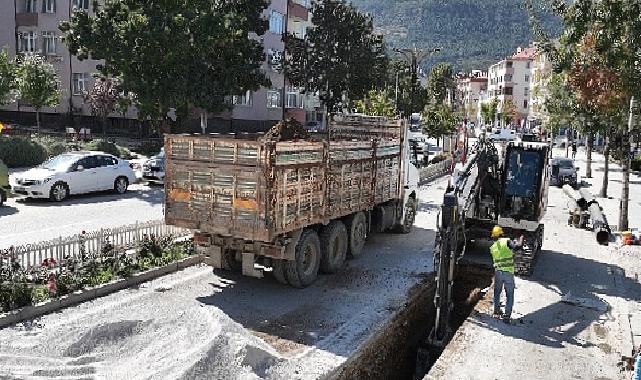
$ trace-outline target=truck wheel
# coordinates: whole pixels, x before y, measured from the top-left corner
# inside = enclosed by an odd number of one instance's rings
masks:
[[[347,253],[349,257],[354,258],[361,255],[367,236],[367,223],[365,215],[363,212],[359,212],[349,217],[346,224],[349,237],[348,251]]]
[[[322,231],[320,236],[321,242],[321,270],[325,273],[335,273],[342,268],[346,260],[348,237],[347,230],[344,224],[339,221],[332,221],[329,225],[325,226]]]
[[[285,285],[289,285],[285,275],[285,267],[286,261],[284,260],[272,259],[272,273],[274,277],[277,281],[278,282]]]
[[[405,215],[403,221],[403,223],[399,226],[398,231],[403,234],[407,234],[411,232],[416,218],[416,211],[417,207],[415,199],[410,197],[407,201],[405,208]]]
[[[317,233],[311,229],[305,229],[302,234],[295,249],[295,259],[287,262],[285,265],[285,275],[290,285],[297,288],[303,288],[312,284],[317,278],[320,265],[321,254],[320,241]]]
[[[239,260],[236,256],[236,251],[232,251],[228,250],[223,255],[223,264],[224,268],[232,271],[239,272],[242,270],[242,258],[240,259]]]

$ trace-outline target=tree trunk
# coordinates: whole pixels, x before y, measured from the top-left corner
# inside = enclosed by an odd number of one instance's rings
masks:
[[[605,198],[609,197],[608,196],[609,169],[610,140],[609,133],[605,133],[604,138],[604,145],[605,143],[604,152],[604,172],[602,186],[600,193],[600,197]]]
[[[628,125],[623,134],[622,145],[622,155],[623,185],[620,203],[619,231],[628,231],[628,214],[629,192],[630,161],[630,134],[632,130],[634,122],[635,100],[634,95],[630,100],[630,109]]]
[[[107,117],[103,117],[101,118],[102,122],[102,132],[103,138],[106,142],[106,137],[107,121]]]
[[[36,116],[37,130],[36,134],[39,135],[40,131],[40,113],[39,109],[36,109]]]
[[[588,141],[586,149],[587,156],[586,167],[586,177],[588,178],[592,178],[592,151],[594,140],[594,135],[591,131],[588,135]]]

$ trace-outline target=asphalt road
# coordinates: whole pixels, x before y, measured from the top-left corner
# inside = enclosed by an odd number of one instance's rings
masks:
[[[162,186],[150,186],[139,184],[133,184],[125,195],[118,195],[111,192],[105,192],[73,196],[60,203],[55,203],[48,200],[34,199],[9,199],[5,206],[0,207],[0,250],[14,245],[26,244],[68,236],[85,231],[93,231],[102,228],[118,226],[163,218],[164,191]]]

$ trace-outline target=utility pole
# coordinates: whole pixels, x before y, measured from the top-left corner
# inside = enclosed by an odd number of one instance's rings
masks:
[[[434,54],[435,54],[441,51],[441,48],[425,49],[420,49],[415,47],[409,48],[402,48],[404,49],[396,48],[394,50],[395,52],[400,54],[406,61],[410,63],[411,77],[412,81],[411,88],[411,103],[410,114],[414,112],[415,101],[416,83],[418,79],[418,67],[422,61]]]
[[[282,100],[281,98],[282,106],[282,121],[285,121],[286,117],[286,99],[287,91],[286,93],[287,83],[287,71],[286,67],[287,61],[287,49],[286,44],[288,36],[289,9],[290,4],[290,0],[286,0],[286,8],[284,20],[284,28],[282,36],[283,46],[283,54],[282,69],[283,79]]]

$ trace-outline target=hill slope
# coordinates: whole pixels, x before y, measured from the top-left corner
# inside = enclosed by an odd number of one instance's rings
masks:
[[[426,62],[425,66],[430,66],[436,62],[446,61],[451,63],[461,70],[477,69],[486,69],[492,63],[514,52],[518,46],[527,46],[533,40],[523,0],[351,0],[361,10],[372,14],[378,30],[386,35],[386,40],[393,46],[398,46],[441,47],[443,51],[431,61]],[[560,30],[560,22],[549,14],[542,14],[541,18],[547,30],[556,35]]]

